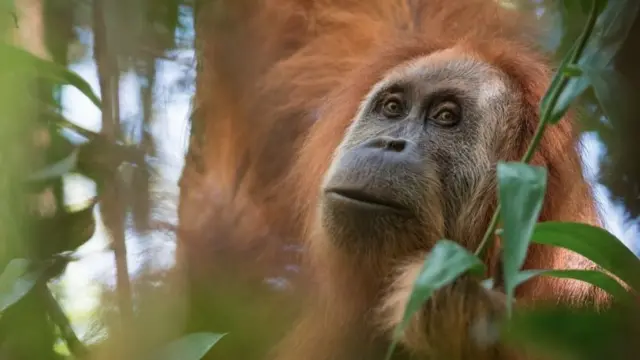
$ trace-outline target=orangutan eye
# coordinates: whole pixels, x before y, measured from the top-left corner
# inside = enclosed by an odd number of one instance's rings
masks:
[[[454,102],[450,101],[442,102],[433,108],[428,118],[432,121],[442,126],[448,127],[456,125],[460,120],[460,109],[458,105]]]
[[[455,114],[452,111],[448,110],[441,110],[434,118],[434,120],[443,125],[452,125],[456,123],[457,122],[457,118]]]
[[[387,97],[382,103],[381,109],[382,115],[386,117],[391,119],[400,117],[404,115],[406,111],[404,103],[399,95],[394,94]]]

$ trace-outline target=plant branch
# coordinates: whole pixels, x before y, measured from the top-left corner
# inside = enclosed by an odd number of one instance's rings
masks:
[[[593,0],[592,5],[587,23],[579,38],[574,50],[570,55],[569,60],[565,65],[558,69],[561,79],[557,86],[552,88],[547,106],[543,107],[542,111],[542,115],[535,131],[533,138],[521,160],[524,163],[528,163],[531,159],[542,138],[550,119],[552,111],[555,107],[571,76],[562,71],[567,67],[576,66],[585,48],[588,40],[592,32],[596,22],[598,13],[597,1]],[[497,225],[501,208],[500,204],[498,203],[486,232],[485,233],[482,240],[474,254],[482,258],[488,249],[493,246],[495,229]]]
[[[100,214],[111,238],[111,247],[114,253],[116,270],[116,282],[122,339],[129,340],[127,329],[134,316],[133,312],[131,282],[128,269],[125,230],[125,205],[123,197],[123,182],[117,168],[110,168],[107,174],[99,180],[98,189],[102,191],[101,196]],[[120,134],[119,81],[120,70],[118,64],[117,54],[110,52],[109,31],[106,21],[108,7],[110,3],[108,0],[93,0],[94,22],[94,53],[99,75],[100,88],[103,100],[102,115],[102,133],[107,141],[112,144],[116,143]]]

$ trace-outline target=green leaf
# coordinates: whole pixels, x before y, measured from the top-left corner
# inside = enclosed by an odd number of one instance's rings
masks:
[[[564,248],[577,253],[592,261],[603,269],[611,273],[627,284],[635,291],[640,291],[640,259],[618,239],[613,235],[604,229],[586,224],[567,222],[543,222],[536,225],[532,237],[532,241],[539,244],[548,245]]]
[[[457,243],[446,239],[442,239],[436,243],[424,262],[419,274],[413,286],[412,292],[405,308],[403,319],[396,329],[394,339],[390,346],[385,359],[390,359],[396,345],[398,337],[406,327],[412,315],[416,313],[427,300],[432,296],[433,292],[452,283],[464,273],[469,272],[476,274],[482,274],[485,270],[485,266],[479,258]]]
[[[618,300],[628,303],[632,303],[636,301],[635,297],[621,285],[618,281],[602,271],[594,270],[585,270],[564,269],[560,270],[526,270],[519,273],[517,277],[517,283],[520,284],[525,282],[537,276],[549,276],[558,278],[573,279],[582,281],[598,287],[612,295]]]
[[[584,55],[579,63],[582,66],[587,66],[598,69],[604,69],[609,65],[620,49],[627,38],[633,24],[640,8],[640,2],[633,0],[621,0],[611,1],[597,0],[599,8],[603,10],[598,18],[586,48]]]
[[[71,85],[75,87],[86,96],[99,108],[101,108],[101,102],[99,98],[93,91],[90,85],[81,77],[74,72],[52,61],[42,59],[20,48],[4,43],[0,43],[0,54],[4,57],[3,61],[7,60],[33,67],[37,70],[38,74],[44,76],[61,85]]]
[[[614,69],[610,67],[605,69],[598,69],[586,66],[582,67],[584,76],[589,80],[602,110],[610,120],[624,119],[628,110],[627,104],[632,104],[633,100],[633,92],[627,79],[623,79],[619,73]]]
[[[549,124],[555,124],[561,120],[567,112],[571,104],[587,90],[590,84],[588,79],[584,76],[574,76],[569,78],[564,89],[560,94],[556,103],[549,116]]]
[[[37,278],[36,274],[28,271],[30,261],[23,259],[13,259],[8,264],[2,274],[0,274],[0,313],[4,311],[12,305],[19,301],[23,297],[32,289],[36,282]]]
[[[404,329],[411,318],[431,296],[434,291],[452,283],[463,274],[468,271],[481,274],[484,270],[484,265],[481,260],[459,244],[449,240],[443,239],[437,242],[425,260],[413,287],[412,292],[405,310],[400,330]]]
[[[509,343],[523,345],[530,351],[543,358],[559,359],[600,360],[604,359],[611,360],[636,359],[629,354],[637,354],[638,318],[637,309],[630,312],[628,308],[622,309],[611,309],[601,312],[585,307],[577,308],[567,304],[555,304],[532,308],[523,308],[516,310],[511,318],[506,321],[501,337]]]
[[[194,333],[185,336],[168,344],[156,352],[153,356],[148,359],[152,360],[198,360],[204,357],[211,348],[226,334],[206,333]]]
[[[497,168],[499,198],[501,206],[500,212],[503,228],[503,248],[502,255],[505,291],[507,298],[507,313],[510,313],[518,273],[526,257],[528,247],[533,229],[538,219],[541,210],[546,188],[547,173],[545,168],[514,162],[509,163],[499,162]]]
[[[0,0],[0,33],[4,33],[10,25],[17,27],[18,25],[17,13],[15,3],[13,0]]]
[[[577,48],[576,43],[563,59],[549,89],[541,101],[541,112],[545,114],[545,110],[549,105],[550,97],[555,87],[559,86],[563,76],[570,76],[565,87],[559,95],[555,106],[550,112],[549,124],[557,123],[565,114],[570,106],[592,83],[593,78],[585,74],[586,69],[591,69],[591,72],[606,70],[626,39],[640,7],[640,2],[633,0],[611,1],[595,0],[599,15],[582,54],[577,60],[577,67],[582,71],[581,75],[565,68],[571,67],[570,60],[574,55]]]
[[[580,51],[580,40],[587,29],[585,28],[578,41],[574,41],[565,55],[560,62],[558,69],[553,77],[550,85],[542,99],[540,105],[540,113],[548,117],[546,120],[551,124],[557,123],[564,116],[573,100],[582,94],[588,86],[588,83],[584,77],[571,77],[575,74],[565,69],[576,67],[572,62],[575,61],[576,52]],[[554,107],[550,109],[552,98],[560,91],[554,104]],[[565,13],[563,17],[567,18],[567,13],[572,13],[567,9],[563,9]],[[568,80],[562,89],[564,78],[568,76]],[[569,24],[565,24],[565,31],[567,31]],[[568,1],[563,8],[567,6]]]
[[[569,65],[562,69],[562,70],[565,75],[571,77],[577,77],[582,75],[583,71],[580,67],[572,65]]]

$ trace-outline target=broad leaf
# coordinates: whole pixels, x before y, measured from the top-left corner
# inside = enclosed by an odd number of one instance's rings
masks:
[[[4,311],[12,305],[19,301],[23,297],[32,289],[36,282],[37,278],[36,274],[29,271],[29,261],[24,259],[14,259],[9,262],[2,274],[0,274],[0,313]]]
[[[607,117],[615,122],[619,119],[625,119],[627,108],[627,104],[633,104],[633,91],[630,87],[629,79],[624,79],[614,68],[597,69],[585,66],[582,69],[584,75],[590,82],[601,108]]]
[[[618,0],[614,1],[596,0],[598,8],[603,9],[598,18],[592,34],[587,45],[583,58],[579,63],[582,66],[586,66],[598,69],[604,69],[609,65],[620,49],[627,38],[633,24],[640,9],[640,2],[633,0]]]
[[[560,94],[554,108],[550,112],[550,116],[548,120],[550,124],[554,124],[560,121],[567,112],[571,104],[587,90],[590,84],[588,78],[582,75],[576,76],[576,73],[571,71],[563,72],[567,76],[571,76],[568,80],[565,87]]]
[[[543,222],[536,225],[531,240],[536,243],[560,247],[573,251],[589,259],[627,284],[637,292],[640,291],[640,259],[618,239],[613,235],[604,229],[586,224],[567,222]]]
[[[168,344],[154,353],[154,356],[150,357],[149,360],[197,360],[202,359],[217,342],[227,334],[205,333],[194,333],[185,336]]]
[[[510,313],[512,301],[519,271],[526,257],[527,251],[532,233],[542,207],[546,187],[547,175],[546,169],[522,163],[506,163],[500,162],[497,167],[499,198],[501,206],[500,211],[503,227],[503,234],[502,255],[505,291],[507,298],[507,312]]]
[[[570,77],[562,90],[560,89],[564,78],[573,75],[570,71],[564,70],[571,65],[571,60],[578,44],[574,43],[569,51],[561,61],[558,70],[553,77],[550,85],[542,99],[540,105],[540,113],[544,116],[548,116],[545,120],[552,124],[557,123],[566,113],[572,101],[583,93],[589,85],[584,77]],[[554,107],[550,109],[552,97],[559,91]]]
[[[626,39],[640,7],[640,2],[633,0],[610,1],[600,0],[595,0],[599,16],[583,52],[578,59],[577,65],[584,73],[586,69],[591,69],[591,72],[606,70]],[[561,119],[567,111],[569,107],[592,83],[593,78],[585,74],[579,75],[563,70],[569,65],[569,61],[574,55],[577,48],[575,44],[563,59],[549,89],[542,100],[541,107],[542,114],[549,105],[550,95],[554,92],[554,88],[559,86],[563,76],[575,75],[568,79],[566,86],[559,95],[558,99],[553,109],[550,109],[549,123],[555,123]],[[598,100],[602,102],[599,96]],[[600,90],[601,95],[603,90]]]
[[[425,260],[422,268],[416,280],[404,314],[401,329],[404,329],[412,315],[416,313],[425,302],[430,298],[434,291],[452,283],[460,276],[468,271],[479,273],[484,272],[484,265],[481,260],[459,244],[449,240],[443,239],[437,242]]]
[[[564,269],[562,270],[526,270],[519,273],[517,277],[517,283],[521,284],[537,276],[549,276],[558,278],[573,279],[582,281],[598,287],[612,295],[618,300],[628,303],[632,303],[636,301],[635,297],[628,291],[615,279],[601,271],[595,270],[584,270]]]
[[[19,63],[34,67],[38,72],[39,75],[44,76],[53,81],[61,85],[71,85],[75,87],[91,100],[98,108],[101,108],[101,102],[99,98],[94,92],[91,87],[84,79],[74,72],[52,61],[42,59],[20,48],[4,43],[0,43],[0,54],[6,59]]]
[[[403,320],[395,330],[395,336],[387,354],[386,359],[390,359],[395,347],[398,335],[402,332],[407,325],[410,319],[432,295],[435,291],[454,282],[458,278],[462,275],[467,272],[478,274],[482,274],[485,269],[483,262],[475,255],[457,243],[446,239],[442,239],[436,243],[424,262],[419,274],[415,282],[403,316]]]
[[[572,42],[571,46],[560,62],[558,69],[553,78],[550,85],[542,99],[540,105],[540,111],[550,124],[556,123],[562,119],[572,102],[586,90],[589,84],[585,77],[577,76],[571,71],[566,71],[567,67],[575,67],[574,61],[582,59],[585,49],[580,47],[580,42],[585,36],[589,36],[592,29],[587,28],[588,23],[585,25],[579,38]],[[573,17],[576,11],[567,7],[573,5],[575,8],[575,3],[571,2],[565,2],[561,10],[563,10],[563,20],[566,22]],[[566,23],[564,28],[565,32],[573,27],[570,24]],[[557,97],[554,104],[550,103],[553,97]],[[563,88],[563,81],[567,76],[568,78]],[[598,13],[602,10],[603,6],[600,4]]]
[[[0,33],[4,33],[9,26],[13,26],[18,27],[17,10],[16,12],[15,2],[12,0],[0,0]]]

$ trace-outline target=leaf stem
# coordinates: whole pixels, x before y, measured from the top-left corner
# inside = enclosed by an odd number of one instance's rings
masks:
[[[524,163],[528,163],[531,159],[536,149],[540,142],[550,118],[552,109],[554,109],[559,98],[567,84],[570,78],[563,70],[564,67],[575,66],[579,60],[584,50],[595,25],[598,15],[598,10],[597,1],[593,0],[586,26],[580,36],[574,50],[571,54],[568,62],[562,67],[557,70],[561,80],[557,86],[551,89],[550,98],[548,103],[542,110],[542,115],[534,134],[533,138],[521,160]],[[493,235],[498,222],[501,207],[499,202],[481,242],[474,254],[482,258],[488,249],[492,246],[495,239]]]

